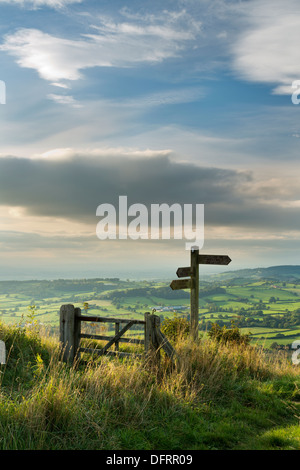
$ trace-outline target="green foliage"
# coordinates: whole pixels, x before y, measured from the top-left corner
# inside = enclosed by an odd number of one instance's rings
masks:
[[[250,342],[250,335],[246,334],[242,334],[239,329],[239,328],[234,325],[234,322],[232,322],[232,328],[226,328],[226,326],[220,327],[217,323],[213,323],[211,329],[208,333],[208,336],[218,342],[228,344],[226,343],[231,343],[243,345],[247,346]]]
[[[26,317],[27,323],[27,327],[31,328],[31,329],[36,331],[38,326],[38,321],[36,317],[37,313],[36,305],[29,305],[28,308],[28,313]]]
[[[0,340],[4,341],[7,355],[6,364],[2,369],[5,370],[5,374],[0,375],[0,387],[8,387],[13,386],[14,382],[19,383],[24,382],[24,386],[27,387],[31,386],[36,377],[37,371],[42,369],[42,365],[49,360],[49,349],[42,344],[42,339],[37,330],[33,330],[29,328],[24,328],[20,326],[7,326],[0,322]]]
[[[189,335],[190,329],[190,325],[188,321],[184,318],[176,317],[175,318],[165,319],[162,324],[161,326],[161,330],[164,335],[170,340],[174,342],[175,342],[180,338],[185,338]]]

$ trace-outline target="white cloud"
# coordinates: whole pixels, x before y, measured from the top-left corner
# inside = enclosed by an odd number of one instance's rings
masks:
[[[272,94],[277,95],[291,95],[295,90],[293,89],[292,84],[288,84],[290,85],[279,85],[275,87],[272,91]]]
[[[35,29],[20,29],[14,34],[7,36],[4,44],[0,46],[0,50],[5,51],[16,57],[17,62],[21,67],[30,68],[37,70],[41,78],[55,83],[63,79],[72,80],[76,80],[80,78],[80,69],[88,66],[92,66],[93,58],[93,54],[91,50],[89,52],[89,44],[83,41],[74,41],[55,37]]]
[[[50,85],[66,89],[70,88],[69,86],[63,83],[58,83],[54,82]]]
[[[77,103],[75,99],[71,96],[66,95],[48,94],[47,98],[48,97],[51,100],[55,101],[56,103],[69,105],[73,107],[81,107],[83,106],[78,103]]]
[[[300,78],[299,44],[300,40],[300,14],[299,3],[295,0],[286,0],[283,4],[282,0],[254,0],[242,4],[241,11],[244,16],[243,20],[244,26],[243,32],[239,35],[233,47],[233,67],[239,77],[249,81],[274,85],[273,94],[291,94],[291,85],[293,81]]]
[[[0,3],[12,4],[13,5],[27,6],[34,9],[39,7],[46,6],[54,8],[61,8],[68,5],[69,4],[80,3],[83,1],[81,0],[0,0]]]
[[[152,107],[169,105],[173,105],[185,103],[189,103],[201,100],[205,97],[207,92],[204,87],[189,87],[191,88],[171,89],[146,95],[142,95],[137,98],[131,99],[126,99],[113,101],[109,101],[110,106],[118,106],[119,109],[121,105],[122,106],[128,108],[134,108],[143,110],[148,107]]]
[[[184,11],[179,14],[164,11],[160,16],[147,17],[143,20],[127,21],[116,23],[112,19],[105,17],[98,18],[99,24],[93,25],[92,30],[96,33],[83,35],[78,39],[69,39],[53,36],[37,29],[20,29],[16,32],[5,37],[4,43],[0,46],[0,50],[5,51],[15,57],[18,64],[22,67],[35,69],[43,79],[51,81],[57,85],[63,80],[78,80],[81,76],[81,70],[91,67],[127,67],[142,63],[156,63],[181,54],[187,42],[195,39],[200,29],[200,24]]]

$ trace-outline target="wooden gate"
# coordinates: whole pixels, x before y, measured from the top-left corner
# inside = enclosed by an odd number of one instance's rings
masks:
[[[173,360],[176,355],[175,351],[167,339],[160,330],[160,318],[156,315],[146,312],[143,320],[114,319],[116,318],[82,315],[81,309],[70,305],[63,305],[60,310],[60,340],[62,351],[62,360],[66,362],[73,362],[80,359],[80,353],[88,353],[95,354],[99,356],[106,355],[124,357],[132,356],[141,357],[145,354],[158,358],[160,353],[160,348],[164,349],[165,353]],[[81,322],[106,323],[115,323],[115,336],[100,335],[81,333]],[[123,342],[140,345],[144,345],[144,354],[137,354],[119,351],[119,344]],[[139,339],[124,337],[124,335],[133,325],[143,325],[144,335],[144,339]],[[101,349],[95,348],[85,348],[81,346],[81,338],[85,338],[108,342]],[[109,349],[114,345],[114,350]]]

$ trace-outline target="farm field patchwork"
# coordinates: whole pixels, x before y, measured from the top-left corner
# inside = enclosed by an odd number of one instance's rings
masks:
[[[143,319],[145,312],[155,309],[162,321],[175,315],[189,318],[189,290],[173,291],[169,286],[170,282],[154,281],[137,281],[114,279],[57,280],[53,281],[0,281],[0,320],[8,324],[25,324],[29,306],[35,306],[34,315],[36,320],[57,335],[59,324],[59,311],[62,304],[72,303],[84,311],[84,302],[88,309],[88,314],[118,318]],[[282,345],[289,345],[300,336],[300,288],[298,279],[289,282],[278,279],[254,281],[250,279],[230,279],[221,281],[200,281],[199,308],[199,318],[200,334],[204,334],[214,322],[227,327],[233,322],[244,332],[251,333],[252,340],[268,348],[275,343]]]

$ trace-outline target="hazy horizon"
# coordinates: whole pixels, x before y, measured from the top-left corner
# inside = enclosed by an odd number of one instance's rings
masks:
[[[0,273],[0,281],[34,281],[67,280],[115,278],[119,278],[121,280],[126,280],[128,279],[133,281],[140,280],[148,281],[152,280],[156,281],[160,280],[168,282],[168,280],[177,279],[176,270],[169,268],[170,269],[161,270],[159,274],[154,270],[142,271],[131,271],[126,269],[119,271],[117,269],[109,271],[102,271],[96,272],[90,271],[82,272],[78,271],[77,273],[67,272],[64,277],[56,273],[50,273],[31,275],[23,273],[15,277],[6,276]],[[270,268],[279,268],[284,266],[299,267],[300,269],[300,265],[276,265],[272,266],[268,266],[246,267],[234,269],[218,267],[219,266],[211,267],[205,267],[201,266],[199,270],[200,279],[203,277],[208,278],[217,274],[224,274],[237,271],[250,269],[255,270]]]

